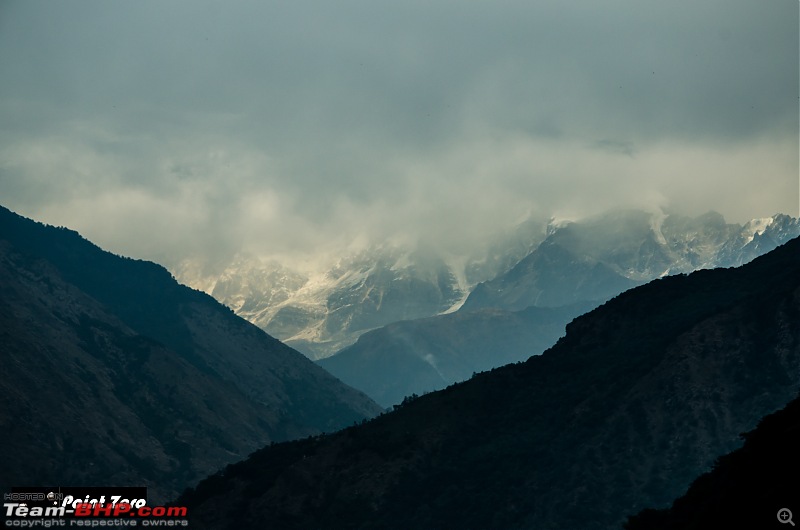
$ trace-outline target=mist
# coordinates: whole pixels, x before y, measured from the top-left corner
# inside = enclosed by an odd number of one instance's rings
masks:
[[[665,208],[693,215],[715,209],[734,222],[781,212],[798,216],[798,5],[797,1],[603,2],[480,2],[467,5],[449,0],[395,3],[348,0],[343,2],[74,2],[8,1],[0,7],[0,203],[35,220],[71,227],[110,251],[171,264],[192,256],[220,260],[241,250],[290,262],[334,255],[357,242],[423,242],[453,253],[467,253],[485,244],[492,234],[530,215],[580,218],[614,207]]]

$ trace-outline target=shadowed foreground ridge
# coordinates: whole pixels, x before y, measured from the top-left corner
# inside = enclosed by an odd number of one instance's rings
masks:
[[[742,435],[745,440],[743,447],[719,459],[712,471],[698,478],[684,496],[678,499],[669,510],[645,510],[630,520],[625,528],[629,530],[696,530],[712,528],[789,528],[788,523],[781,523],[777,518],[778,511],[785,507],[792,510],[796,521],[800,508],[800,431],[800,398],[796,398],[783,409],[764,418],[755,430]]]
[[[334,430],[378,413],[381,409],[362,394],[342,384],[300,354],[272,338],[208,296],[178,284],[165,269],[153,263],[118,257],[97,247],[70,230],[42,225],[0,207],[0,357],[4,368],[0,374],[0,481],[2,486],[43,485],[148,485],[151,503],[171,497],[226,464],[238,460],[264,444]]]
[[[475,376],[469,381],[407,402],[392,413],[338,433],[264,448],[185,493],[179,501],[188,504],[196,528],[510,528],[591,529],[620,528],[627,516],[648,507],[666,507],[720,456],[740,446],[739,433],[753,429],[762,417],[786,405],[800,389],[800,240],[796,239],[739,269],[704,270],[685,276],[667,277],[626,292],[569,324],[566,336],[541,356]]]

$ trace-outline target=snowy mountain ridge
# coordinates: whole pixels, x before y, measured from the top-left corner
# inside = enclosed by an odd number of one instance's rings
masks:
[[[181,281],[204,290],[245,318],[314,359],[327,356],[353,342],[361,333],[389,322],[438,314],[458,307],[468,293],[464,269],[457,273],[440,256],[381,244],[343,257],[329,269],[310,274],[299,273],[271,260],[261,260],[253,256],[239,255],[216,277],[197,274],[201,268],[193,262],[186,262],[174,273]]]
[[[711,212],[695,218],[634,210],[617,210],[579,221],[528,219],[499,237],[479,255],[446,255],[434,249],[413,249],[385,243],[346,253],[327,269],[302,273],[277,261],[244,254],[235,255],[220,273],[206,273],[201,262],[186,260],[172,272],[182,282],[210,294],[233,311],[315,360],[326,357],[353,343],[362,333],[393,322],[455,312],[460,309],[476,286],[491,287],[493,279],[516,272],[546,242],[557,241],[581,261],[600,263],[622,278],[637,282],[698,269],[740,265],[800,234],[800,221],[784,214],[751,220],[743,225],[726,223],[720,214]],[[535,299],[523,305],[536,305]]]

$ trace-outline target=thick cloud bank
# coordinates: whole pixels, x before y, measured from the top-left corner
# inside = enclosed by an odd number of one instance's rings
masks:
[[[759,2],[747,0],[565,2],[341,1],[206,2],[196,1],[79,2],[7,1],[0,10],[0,202],[24,214],[75,228],[107,248],[124,254],[169,261],[195,254],[211,257],[244,249],[279,257],[308,257],[372,239],[421,240],[461,253],[486,239],[491,232],[530,213],[577,217],[615,206],[670,206],[693,214],[714,208],[734,220],[798,210],[798,3],[794,0]]]

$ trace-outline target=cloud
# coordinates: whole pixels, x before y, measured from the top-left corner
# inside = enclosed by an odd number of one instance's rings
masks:
[[[0,197],[5,206],[46,221],[70,226],[119,253],[165,261],[195,254],[219,257],[243,248],[287,258],[335,252],[356,239],[424,241],[457,253],[471,249],[526,212],[583,216],[614,205],[672,205],[697,213],[714,208],[736,221],[781,211],[798,214],[798,8],[796,2],[710,1],[577,3],[502,1],[489,3],[322,1],[290,2],[83,2],[79,3],[7,2],[0,8],[0,69],[6,73],[0,91]]]
[[[633,142],[629,141],[619,141],[607,139],[596,140],[592,145],[594,148],[607,151],[611,153],[618,153],[633,158],[636,151],[636,149]]]

